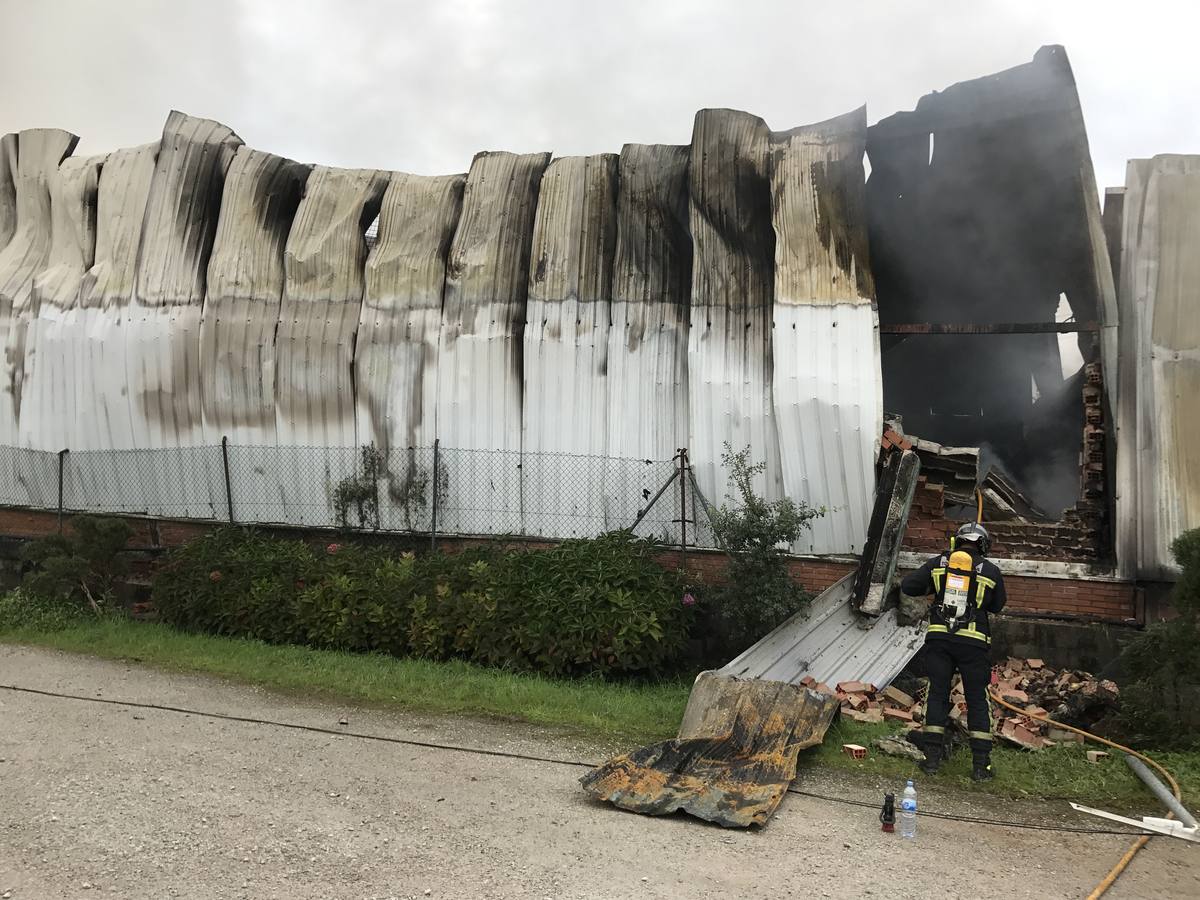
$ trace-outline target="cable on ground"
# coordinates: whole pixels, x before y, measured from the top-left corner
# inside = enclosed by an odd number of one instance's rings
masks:
[[[584,768],[597,768],[596,762],[540,756],[529,754],[378,735],[317,726],[200,710],[161,704],[86,696],[0,683],[0,689],[45,697],[131,708],[152,710],[305,732],[445,751]],[[1137,833],[1127,830],[1093,829],[1014,821],[923,811],[922,816],[966,823],[1080,834],[1109,835],[1116,834],[1131,835]],[[833,797],[790,788],[787,792],[819,800],[874,809],[878,805],[872,802]]]

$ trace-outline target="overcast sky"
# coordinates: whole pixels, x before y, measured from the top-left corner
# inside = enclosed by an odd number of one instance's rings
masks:
[[[170,108],[224,121],[252,146],[309,162],[433,173],[465,171],[475,150],[551,150],[557,155],[618,151],[624,142],[687,143],[697,108],[726,105],[756,112],[777,130],[826,118],[866,103],[871,121],[912,106],[923,93],[1028,61],[1042,43],[1064,43],[1074,66],[1100,185],[1123,184],[1126,158],[1166,152],[1200,152],[1200,69],[1195,60],[1195,15],[1185,3],[982,0],[878,0],[874,2],[786,0],[448,0],[377,2],[278,0],[0,0],[0,133],[35,126],[61,126],[82,136],[80,154],[154,141]]]

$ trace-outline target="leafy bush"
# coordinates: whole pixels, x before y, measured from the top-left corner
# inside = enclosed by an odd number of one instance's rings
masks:
[[[174,552],[155,580],[153,596],[162,620],[186,629],[327,648],[417,656],[434,659],[462,658],[493,666],[558,675],[590,673],[659,673],[673,668],[686,642],[690,609],[683,604],[680,579],[654,562],[655,547],[622,531],[593,540],[570,541],[545,551],[472,550],[459,554],[395,555],[347,544],[314,551],[300,541],[279,540],[225,528]]]
[[[172,552],[153,580],[152,598],[161,619],[184,629],[285,643],[302,638],[296,617],[296,605],[299,595],[320,570],[316,556],[304,542],[276,540],[253,531],[228,528],[216,530]]]
[[[769,502],[754,491],[753,480],[765,470],[765,463],[751,464],[749,447],[736,454],[727,442],[721,462],[727,467],[733,494],[727,497],[728,503],[710,513],[714,530],[729,557],[726,581],[709,592],[706,601],[714,605],[713,612],[725,643],[724,653],[730,657],[738,654],[802,608],[812,598],[791,578],[786,561],[787,549],[825,510],[786,498]]]
[[[22,558],[31,566],[21,581],[22,592],[27,596],[60,601],[68,606],[89,607],[98,614],[105,603],[111,604],[117,582],[127,571],[125,560],[119,555],[133,533],[128,524],[119,519],[80,517],[72,520],[68,533],[47,537],[27,544],[22,551]]]
[[[1200,734],[1196,734],[1194,717],[1188,714],[1200,690],[1200,655],[1195,651],[1200,644],[1200,531],[1200,527],[1181,534],[1172,544],[1171,552],[1183,571],[1172,592],[1172,603],[1179,615],[1177,619],[1152,625],[1125,647],[1121,662],[1129,682],[1122,687],[1120,726],[1130,738],[1150,740],[1160,746],[1195,744],[1200,741]],[[1189,719],[1194,723],[1190,731],[1186,725]]]

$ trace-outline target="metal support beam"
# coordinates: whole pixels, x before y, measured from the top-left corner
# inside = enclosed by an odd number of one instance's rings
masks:
[[[880,334],[917,335],[921,334],[954,335],[1034,334],[1039,333],[1092,333],[1100,331],[1098,323],[1093,321],[1086,322],[1036,323],[998,323],[984,324],[962,323],[903,323],[881,324],[879,328]]]

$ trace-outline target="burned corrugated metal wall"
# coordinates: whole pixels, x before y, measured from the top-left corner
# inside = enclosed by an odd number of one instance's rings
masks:
[[[1129,161],[1121,206],[1105,212],[1119,250],[1120,382],[1117,415],[1117,557],[1125,574],[1152,579],[1171,578],[1176,570],[1169,544],[1183,531],[1200,526],[1200,419],[1196,414],[1200,392],[1200,256],[1200,156],[1166,155]]]
[[[985,326],[1000,323],[1054,323],[1063,298],[1077,322],[1099,322],[1099,332],[1081,332],[1078,346],[1085,362],[1104,357],[1105,367],[1115,372],[1115,301],[1087,140],[1072,73],[1062,47],[1045,47],[1027,64],[923,97],[913,112],[900,112],[877,123],[867,133],[871,172],[867,187],[871,250],[881,326],[927,323]],[[1079,454],[1083,424],[1080,372],[1064,377],[1056,333],[883,335],[885,407],[903,418],[905,431],[948,445],[985,446],[1048,514],[1055,516],[1079,497]]]
[[[749,113],[707,109],[698,114],[691,146],[628,146],[619,154],[551,160],[550,154],[481,153],[466,176],[429,177],[304,165],[246,147],[225,125],[172,112],[159,143],[57,167],[73,138],[48,132],[5,138],[6,158],[37,170],[23,180],[8,162],[0,179],[0,225],[12,230],[0,267],[8,297],[46,297],[40,319],[23,299],[4,309],[9,336],[9,442],[41,449],[196,449],[152,466],[152,505],[128,496],[127,507],[206,518],[229,512],[209,449],[227,438],[235,456],[245,519],[332,525],[331,495],[362,444],[388,451],[380,525],[395,528],[425,528],[430,493],[427,450],[436,440],[444,450],[436,484],[441,531],[470,533],[524,532],[553,538],[595,533],[628,524],[629,499],[656,491],[676,449],[687,446],[705,495],[719,503],[728,489],[721,457],[726,444],[767,463],[759,488],[830,508],[802,550],[853,552],[865,527],[881,412],[877,341],[863,215],[864,112],[776,135]],[[73,473],[81,493],[108,480],[141,490],[102,460]],[[568,481],[558,461],[563,453],[591,459],[588,477]],[[49,134],[63,136],[44,153],[11,153]],[[17,405],[25,378],[35,386],[36,404],[22,415]],[[380,234],[369,254],[364,229],[378,214]],[[33,213],[24,185],[31,179],[41,185]]]
[[[796,551],[855,553],[866,531],[885,393],[909,430],[944,443],[990,443],[1031,489],[1078,476],[1078,406],[1063,380],[1055,335],[886,338],[881,381],[878,317],[886,323],[1049,321],[1064,293],[1077,318],[1101,321],[1103,340],[1084,334],[1084,358],[1115,357],[1114,306],[1087,147],[1070,72],[1060,48],[1047,48],[1026,66],[948,89],[867,130],[865,110],[779,133],[748,112],[702,110],[688,146],[627,145],[620,153],[552,160],[549,154],[480,153],[467,174],[436,177],[304,165],[246,147],[226,126],[172,112],[160,142],[60,166],[75,142],[66,132],[28,132],[0,139],[0,328],[8,348],[0,443],[46,450],[212,448],[226,436],[243,463],[246,519],[332,525],[330,496],[363,444],[386,450],[381,526],[423,529],[428,514],[397,506],[419,486],[428,504],[428,450],[436,440],[445,452],[438,476],[439,530],[464,533],[523,532],[559,538],[626,525],[617,498],[651,495],[677,448],[687,447],[704,495],[719,504],[729,490],[721,457],[726,444],[766,464],[757,489],[828,508]],[[154,475],[156,511],[217,516],[223,487],[206,457]],[[595,458],[583,483],[567,482],[546,453]],[[129,484],[129,478],[98,468],[72,477]],[[283,453],[297,445],[330,448],[325,455]],[[1053,463],[1034,460],[1033,445],[1052,447]],[[363,232],[379,216],[379,239],[370,247]],[[864,190],[864,148],[873,170]]]

